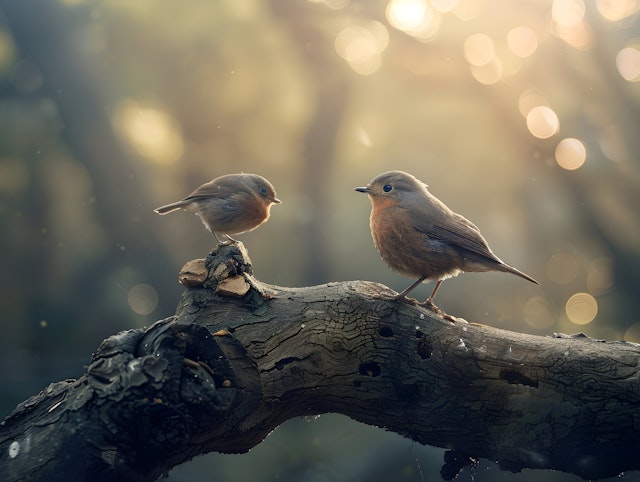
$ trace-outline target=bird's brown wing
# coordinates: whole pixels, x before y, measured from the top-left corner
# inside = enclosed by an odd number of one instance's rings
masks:
[[[476,226],[465,218],[455,213],[451,212],[451,216],[447,218],[446,226],[441,225],[444,223],[436,223],[428,225],[416,226],[417,229],[428,236],[459,247],[493,260],[499,260],[488,246],[486,241]]]
[[[239,183],[227,181],[223,183],[219,183],[214,180],[202,185],[185,198],[185,200],[195,200],[203,198],[227,198],[240,191],[244,190],[242,185]]]

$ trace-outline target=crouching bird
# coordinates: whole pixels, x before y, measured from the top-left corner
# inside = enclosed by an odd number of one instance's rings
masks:
[[[214,236],[220,244],[237,241],[230,236],[250,231],[269,219],[271,205],[282,203],[276,196],[275,189],[267,179],[258,175],[241,173],[224,175],[202,185],[184,199],[155,209],[156,213],[163,215],[181,209],[192,212],[199,216],[205,226]],[[227,239],[222,241],[218,235],[224,235]]]

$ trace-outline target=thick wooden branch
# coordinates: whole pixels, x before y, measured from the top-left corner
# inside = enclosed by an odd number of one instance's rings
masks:
[[[244,452],[262,441],[277,425],[295,416],[333,412],[401,434],[418,442],[449,449],[442,476],[452,478],[462,466],[480,457],[497,461],[504,470],[518,471],[526,467],[555,469],[593,480],[640,468],[640,346],[631,343],[595,341],[582,335],[542,337],[520,334],[462,321],[448,322],[419,306],[390,300],[394,292],[379,284],[357,281],[303,288],[285,288],[261,284],[253,276],[250,262],[242,244],[219,247],[206,259],[189,263],[179,276],[186,289],[175,316],[158,322],[145,330],[132,330],[107,338],[93,356],[86,374],[79,379],[58,382],[18,406],[0,427],[0,480],[153,480],[174,466],[204,452]]]

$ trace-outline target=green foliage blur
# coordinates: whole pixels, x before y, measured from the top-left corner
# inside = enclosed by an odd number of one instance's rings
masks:
[[[412,281],[392,273],[377,256],[368,231],[369,200],[353,190],[384,170],[403,169],[425,181],[436,196],[478,225],[498,256],[541,281],[540,288],[504,273],[464,274],[443,284],[436,302],[448,312],[474,322],[541,335],[584,332],[591,337],[640,342],[640,135],[640,36],[638,0],[521,0],[0,0],[0,330],[0,406],[5,416],[20,402],[55,381],[79,376],[102,339],[121,330],[145,326],[173,314],[182,290],[176,276],[185,261],[205,256],[215,241],[194,216],[183,212],[160,218],[152,208],[180,199],[202,183],[223,174],[242,171],[260,173],[273,183],[283,204],[273,207],[270,222],[240,238],[249,249],[257,277],[266,282],[290,287],[354,279],[379,281],[400,292]],[[398,481],[436,480],[443,453],[334,414],[288,422],[247,455],[210,455],[173,470],[167,480]],[[461,480],[539,480],[540,473],[505,474],[486,461]],[[575,477],[544,473],[545,480],[574,481]],[[426,298],[432,286],[424,286],[413,295]]]

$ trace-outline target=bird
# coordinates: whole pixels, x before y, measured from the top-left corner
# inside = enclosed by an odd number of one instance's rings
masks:
[[[214,236],[221,245],[238,242],[230,236],[251,231],[269,219],[271,206],[282,202],[276,197],[276,192],[272,184],[262,176],[246,173],[239,173],[220,176],[200,186],[182,200],[159,207],[153,210],[159,214],[164,215],[181,209],[192,212],[199,216],[205,226]],[[225,236],[227,240],[221,240],[219,235]]]
[[[461,215],[454,212],[441,201],[429,192],[427,185],[412,175],[403,171],[395,170],[379,174],[363,187],[355,187],[355,191],[368,194],[372,205],[370,217],[370,229],[374,244],[381,257],[395,272],[418,279],[393,298],[401,301],[422,282],[436,281],[434,289],[424,305],[439,313],[445,313],[434,305],[433,301],[443,281],[462,272],[476,272],[497,271],[511,273],[538,285],[534,278],[505,263],[492,252],[477,226]]]

